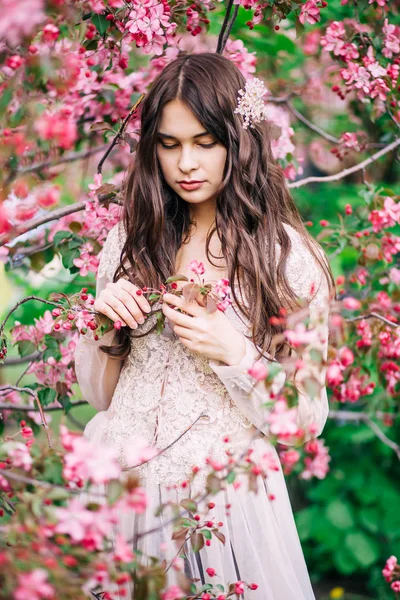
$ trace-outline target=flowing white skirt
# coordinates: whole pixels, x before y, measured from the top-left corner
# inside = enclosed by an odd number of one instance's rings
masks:
[[[190,496],[190,488],[169,489],[164,486],[147,481],[141,481],[141,485],[145,490],[148,500],[148,505],[145,513],[137,514],[133,512],[120,515],[116,533],[120,533],[132,543],[132,549],[167,561],[168,567],[175,556],[183,556],[184,572],[189,578],[198,580],[198,587],[202,583],[222,584],[227,592],[229,584],[239,580],[257,584],[257,590],[246,590],[243,596],[244,600],[315,600],[298,535],[282,470],[270,471],[267,478],[257,477],[257,493],[248,491],[244,485],[236,490],[232,484],[207,500],[216,504],[207,513],[207,519],[224,524],[218,529],[225,535],[225,544],[213,536],[210,544],[197,552],[193,551],[190,543],[172,539],[173,524],[169,523],[173,512],[163,511],[160,516],[155,516],[156,509],[163,503],[171,501],[179,505],[181,500]],[[86,425],[85,436],[95,442],[103,443],[100,424],[104,414],[99,413]],[[267,452],[275,453],[277,465],[279,461],[272,445],[263,437],[251,443],[256,459]],[[168,585],[177,584],[177,573],[172,566],[167,569]],[[216,576],[210,577],[206,571],[210,567],[216,571]],[[201,516],[208,510],[201,504],[198,511]],[[142,537],[143,532],[159,528],[156,532]]]

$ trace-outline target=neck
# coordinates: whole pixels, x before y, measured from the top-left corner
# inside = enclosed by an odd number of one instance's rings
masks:
[[[191,218],[194,224],[193,227],[193,232],[196,237],[206,237],[207,233],[215,222],[215,201],[208,203],[205,202],[198,205],[191,205],[190,210]]]

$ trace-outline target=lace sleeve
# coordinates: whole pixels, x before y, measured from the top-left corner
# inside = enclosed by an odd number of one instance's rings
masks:
[[[122,365],[122,361],[110,358],[100,350],[100,345],[112,346],[115,339],[116,331],[110,331],[98,340],[94,340],[92,331],[88,330],[87,335],[80,335],[75,352],[75,368],[77,380],[81,390],[83,398],[98,410],[106,410],[110,404],[119,376]],[[120,223],[110,230],[102,250],[96,282],[96,298],[112,279],[119,262],[119,259],[123,244],[123,238]]]
[[[286,274],[289,284],[297,296],[309,300],[310,321],[318,326],[322,354],[326,360],[328,344],[328,306],[329,290],[326,278],[320,266],[310,253],[298,234],[293,229],[290,233],[292,244],[292,249],[286,264]],[[223,382],[233,401],[245,416],[259,429],[268,435],[268,426],[266,422],[269,411],[261,406],[271,400],[268,393],[261,385],[253,389],[254,381],[247,372],[256,359],[259,348],[254,345],[250,340],[246,339],[246,354],[238,365],[228,366],[218,361],[210,360],[209,365]],[[318,380],[320,388],[316,396],[312,397],[307,393],[301,381],[295,380],[299,393],[299,402],[297,416],[298,426],[305,429],[312,424],[316,425],[318,436],[322,431],[328,415],[328,403],[325,385],[325,369],[313,363],[309,357],[302,357],[305,362],[303,373],[307,372]],[[273,391],[278,390],[283,384],[285,380],[285,373],[281,370],[275,378]],[[271,362],[263,356],[260,360],[267,366]]]

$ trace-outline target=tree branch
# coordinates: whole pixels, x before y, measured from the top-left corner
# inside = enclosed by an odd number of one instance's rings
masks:
[[[222,54],[226,43],[224,44],[224,38],[226,30],[228,25],[230,14],[233,4],[233,0],[229,0],[224,19],[218,38],[217,45],[216,53],[218,54]]]
[[[329,418],[347,421],[362,421],[370,428],[381,441],[395,452],[400,461],[400,446],[392,440],[389,439],[386,435],[372,419],[370,415],[364,412],[340,411],[331,410],[329,413]],[[373,415],[377,418],[382,418],[386,415],[395,416],[390,413],[377,412]]]
[[[377,313],[373,311],[365,315],[360,315],[358,316],[345,319],[347,323],[348,322],[353,322],[365,319],[374,318],[375,318],[382,321],[386,324],[392,327],[397,328],[399,327],[399,323],[396,323],[382,316]]]
[[[29,225],[16,229],[15,235],[10,237],[6,234],[0,235],[0,247],[12,240],[17,240],[19,236],[20,236],[41,226],[42,225],[53,221],[58,220],[67,215],[82,211],[86,208],[86,202],[83,201],[52,211],[45,216],[31,221]],[[115,198],[117,190],[111,193],[103,194],[98,197],[99,202],[102,203],[110,202],[121,205],[121,202]]]
[[[94,148],[89,149],[79,152],[72,152],[64,155],[53,160],[49,160],[34,164],[29,166],[19,168],[14,172],[17,174],[39,171],[43,169],[61,164],[73,162],[78,160],[82,160],[100,152],[104,151],[108,146],[108,144],[104,144]]]
[[[0,338],[3,334],[3,332],[8,319],[21,305],[31,300],[35,300],[45,304],[51,305],[57,307],[62,306],[58,303],[54,302],[32,295],[27,297],[16,303],[12,309],[10,309],[2,323],[0,325]]]
[[[349,175],[365,168],[386,154],[395,149],[400,145],[400,138],[398,138],[391,143],[387,145],[379,151],[360,163],[352,167],[343,170],[333,175],[317,177],[315,176],[308,177],[288,184],[288,188],[292,189],[301,187],[310,183],[315,183],[337,181]]]
[[[143,92],[135,103],[124,120],[117,134],[103,156],[98,164],[97,173],[101,173],[103,165],[106,160],[114,147],[119,141],[123,134],[124,130],[126,127],[128,122],[132,116],[137,110],[145,96]]]

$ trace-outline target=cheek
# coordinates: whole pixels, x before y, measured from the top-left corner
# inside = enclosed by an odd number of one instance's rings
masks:
[[[157,154],[160,167],[164,177],[167,181],[171,178],[172,174],[172,164],[171,157],[166,156],[162,153]]]
[[[219,182],[221,182],[223,178],[224,169],[227,155],[227,151],[224,149],[215,153],[209,157],[208,162],[210,170],[213,174],[213,178]]]

